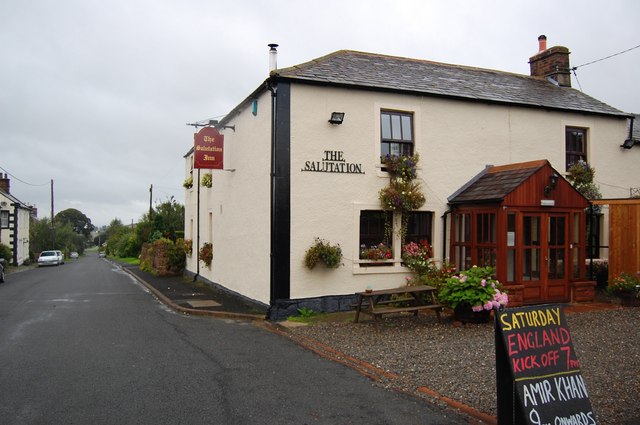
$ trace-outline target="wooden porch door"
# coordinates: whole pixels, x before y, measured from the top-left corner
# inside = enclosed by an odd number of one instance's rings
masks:
[[[527,304],[545,302],[568,301],[569,265],[569,238],[568,213],[523,213],[521,225],[522,233],[522,243],[520,247],[521,273],[520,279],[524,285],[523,303]]]

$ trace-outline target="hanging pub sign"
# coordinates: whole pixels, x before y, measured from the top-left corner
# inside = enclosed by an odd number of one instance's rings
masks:
[[[588,395],[563,309],[560,305],[539,305],[495,311],[495,329],[498,417],[498,424],[576,424],[593,425],[597,423]]]
[[[203,127],[199,132],[194,134],[194,168],[199,169],[223,169],[224,135],[220,134],[218,130],[214,127]]]

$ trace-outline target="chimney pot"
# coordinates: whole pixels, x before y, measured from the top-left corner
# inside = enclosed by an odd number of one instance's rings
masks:
[[[545,35],[541,35],[538,37],[539,45],[539,52],[541,52],[547,49],[547,38]]]
[[[277,69],[277,47],[280,45],[273,43],[267,45],[270,47],[269,54],[269,72],[273,71]]]

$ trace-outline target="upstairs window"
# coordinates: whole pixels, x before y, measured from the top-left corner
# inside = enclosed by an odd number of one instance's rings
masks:
[[[586,129],[567,127],[566,130],[566,170],[568,170],[572,164],[576,163],[581,160],[587,163],[587,133]]]
[[[396,156],[409,156],[413,155],[413,148],[414,144],[413,133],[413,114],[401,112],[383,111],[381,113],[381,156],[391,155]]]
[[[9,213],[11,213],[7,210],[3,210],[1,211],[0,212],[0,228],[9,228]]]

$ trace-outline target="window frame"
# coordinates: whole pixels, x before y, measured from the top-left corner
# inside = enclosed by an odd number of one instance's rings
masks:
[[[383,157],[387,155],[410,156],[414,154],[415,150],[415,125],[414,120],[415,116],[414,112],[384,109],[381,109],[379,114],[380,128],[380,156]],[[398,145],[397,149],[397,153],[394,152],[392,145]],[[385,125],[386,117],[388,115],[388,130]],[[404,118],[409,120],[408,126],[405,125]],[[394,121],[394,117],[397,117],[397,122]],[[411,134],[406,135],[407,132]]]
[[[0,229],[9,229],[10,227],[10,210],[0,210]]]
[[[356,226],[354,226],[354,240],[353,263],[353,274],[377,274],[400,273],[408,273],[409,271],[403,263],[402,258],[402,251],[400,229],[402,225],[402,214],[396,212],[384,211],[378,205],[360,204],[354,210],[354,219]],[[361,232],[361,216],[365,211],[383,214],[388,214],[392,224],[392,231],[390,238],[386,235],[387,229],[384,229],[380,235],[385,243],[384,238],[390,239],[387,246],[391,248],[392,258],[384,260],[376,260],[360,259],[362,237]],[[430,234],[434,237],[435,212],[430,210],[417,210],[409,212],[412,214],[417,213],[425,217],[429,217],[427,220],[429,228]],[[434,241],[429,240],[429,243],[433,245]],[[407,238],[405,244],[410,242]]]
[[[588,136],[588,128],[567,126],[565,129],[565,167],[567,171],[571,165],[581,160],[588,162],[587,150]],[[577,134],[582,135],[582,142],[581,150],[574,149],[577,145],[578,141],[574,140]]]

